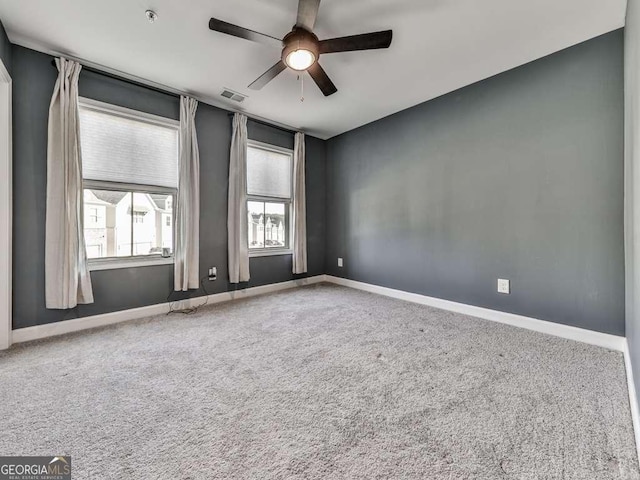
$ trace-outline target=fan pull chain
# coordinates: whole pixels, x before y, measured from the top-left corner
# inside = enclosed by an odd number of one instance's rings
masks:
[[[301,96],[300,101],[303,102],[304,102],[304,76],[300,74],[298,74],[298,80],[300,80],[301,84]]]

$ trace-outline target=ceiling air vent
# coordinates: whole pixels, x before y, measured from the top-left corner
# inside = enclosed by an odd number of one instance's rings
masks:
[[[244,101],[246,97],[246,96],[228,89],[224,89],[222,93],[221,92],[221,96],[239,103]]]

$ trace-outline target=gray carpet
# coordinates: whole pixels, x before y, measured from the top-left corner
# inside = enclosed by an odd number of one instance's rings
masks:
[[[0,454],[71,454],[75,479],[463,479],[639,479],[622,355],[608,350],[336,286],[320,285],[205,308],[192,316],[163,316],[12,348],[0,356]]]

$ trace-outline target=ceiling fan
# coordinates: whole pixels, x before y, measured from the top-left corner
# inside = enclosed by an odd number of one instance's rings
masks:
[[[274,46],[282,49],[281,60],[269,69],[247,87],[258,91],[288,67],[297,71],[307,71],[326,97],[338,91],[336,87],[318,62],[320,54],[388,48],[392,40],[392,31],[389,30],[323,40],[319,40],[313,31],[319,8],[320,0],[299,0],[297,22],[291,31],[282,39],[277,38],[248,29],[214,18],[210,19],[209,28],[215,31],[256,42]]]

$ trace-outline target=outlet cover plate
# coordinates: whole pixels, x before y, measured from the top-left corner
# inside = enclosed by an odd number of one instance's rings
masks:
[[[343,258],[340,258],[340,256],[337,260],[338,267],[343,267]]]
[[[498,279],[497,282],[497,289],[498,293],[506,294],[510,294],[510,281],[507,279]]]

